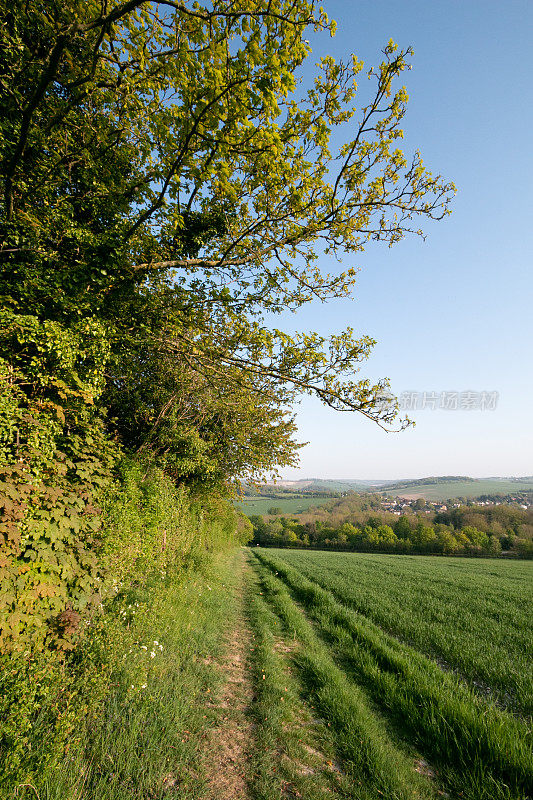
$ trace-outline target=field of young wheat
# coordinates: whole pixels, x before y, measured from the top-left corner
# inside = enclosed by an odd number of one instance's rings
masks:
[[[258,696],[256,713],[265,745],[258,748],[256,795],[265,799],[283,792],[306,798],[347,797],[363,800],[384,797],[394,800],[448,797],[466,800],[526,800],[533,785],[533,761],[531,747],[531,717],[533,694],[530,656],[533,643],[533,634],[529,612],[533,565],[527,562],[292,551],[253,548],[254,586],[249,594],[250,619],[256,642],[253,661]]]

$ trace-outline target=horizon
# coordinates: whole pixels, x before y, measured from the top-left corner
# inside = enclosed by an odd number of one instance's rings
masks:
[[[415,477],[407,477],[403,476],[391,478],[377,478],[373,477],[367,478],[348,478],[335,476],[331,477],[307,476],[300,478],[280,478],[273,480],[269,480],[268,483],[292,482],[309,481],[369,482],[378,481],[396,482],[403,481],[412,481],[433,478],[440,479],[444,478],[455,479],[490,480],[533,480],[533,475],[516,474],[498,475],[485,475],[477,476],[473,475],[437,474],[432,475],[422,474]]]

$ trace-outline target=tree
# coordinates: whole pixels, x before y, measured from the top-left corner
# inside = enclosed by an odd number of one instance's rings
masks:
[[[411,536],[412,530],[411,525],[409,519],[406,515],[401,514],[395,523],[394,530],[398,538],[403,539],[407,539]]]
[[[431,526],[426,525],[421,521],[417,523],[417,524],[411,538],[412,542],[417,546],[428,550],[432,548],[436,541],[436,536],[434,528]]]
[[[459,545],[452,531],[446,526],[438,523],[435,528],[435,533],[439,551],[445,553],[452,553],[459,549]]]
[[[453,187],[425,170],[418,152],[409,163],[397,145],[408,98],[404,88],[393,89],[394,81],[408,65],[409,52],[388,43],[382,64],[371,72],[375,87],[356,118],[355,97],[362,65],[355,56],[346,64],[323,58],[314,83],[299,97],[295,73],[311,52],[304,35],[309,26],[332,32],[335,26],[308,0],[246,0],[199,5],[186,2],[52,2],[44,6],[17,1],[6,8],[4,82],[2,174],[4,189],[0,253],[4,268],[3,290],[15,307],[31,307],[38,316],[69,323],[83,315],[106,319],[115,354],[123,352],[124,333],[132,331],[142,347],[187,365],[198,378],[217,387],[233,369],[232,384],[245,381],[253,398],[263,397],[285,409],[299,392],[312,392],[334,408],[359,411],[383,425],[392,424],[398,410],[386,393],[387,383],[352,379],[374,343],[348,330],[327,340],[312,333],[291,337],[262,323],[262,312],[296,308],[313,298],[325,299],[350,293],[355,273],[352,268],[337,275],[321,275],[315,263],[319,248],[334,255],[360,252],[371,238],[393,244],[413,230],[416,217],[439,218],[445,214]],[[349,128],[353,135],[334,156],[329,149],[333,131]],[[171,413],[163,397],[153,414]]]
[[[468,540],[468,549],[475,551],[480,551],[487,548],[489,545],[489,538],[486,533],[472,526],[467,526],[462,529],[462,533]]]
[[[409,64],[410,51],[387,44],[381,64],[370,72],[372,91],[359,100],[356,80],[364,67],[353,55],[346,64],[324,57],[310,86],[299,82],[299,69],[310,54],[307,29],[333,33],[334,26],[312,0],[70,0],[2,1],[0,35],[0,175],[3,195],[0,204],[0,382],[4,391],[0,408],[1,484],[10,489],[0,533],[5,554],[2,592],[17,602],[39,603],[51,593],[79,602],[94,591],[98,537],[100,500],[117,458],[125,450],[151,457],[178,481],[203,492],[227,491],[230,482],[294,462],[298,451],[290,408],[299,394],[310,393],[332,408],[360,413],[388,429],[399,414],[385,379],[374,383],[357,375],[374,342],[347,329],[328,338],[309,332],[290,336],[265,322],[264,315],[351,293],[356,269],[324,275],[317,267],[318,252],[354,258],[373,239],[392,245],[409,233],[420,234],[419,219],[438,219],[446,214],[454,186],[427,172],[418,153],[408,160],[398,146],[407,100],[405,89],[395,83]],[[330,150],[334,134],[345,141],[337,152]]]
[[[377,534],[378,534],[380,543],[387,545],[392,545],[397,543],[398,539],[392,528],[390,526],[385,524],[381,524],[377,529]]]

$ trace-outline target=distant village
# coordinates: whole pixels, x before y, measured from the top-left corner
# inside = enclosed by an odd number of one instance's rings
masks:
[[[437,501],[424,500],[423,498],[407,498],[399,496],[393,499],[385,498],[381,501],[380,505],[384,510],[397,515],[404,513],[408,510],[429,514],[445,512],[452,508],[458,508],[462,505],[481,506],[496,506],[514,504],[525,510],[533,507],[533,497],[520,495],[515,496],[509,495],[495,499],[474,499],[462,500],[458,499],[444,503]]]

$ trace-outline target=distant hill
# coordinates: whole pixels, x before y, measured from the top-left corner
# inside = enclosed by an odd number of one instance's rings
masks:
[[[533,476],[517,477],[503,477],[495,476],[479,479],[468,476],[431,476],[414,479],[391,480],[345,479],[330,479],[312,478],[296,480],[282,480],[267,484],[263,492],[259,489],[249,491],[256,501],[265,496],[269,498],[270,505],[279,505],[273,501],[276,486],[292,507],[296,499],[290,500],[293,493],[304,498],[312,493],[328,493],[341,494],[350,492],[361,493],[376,493],[384,495],[405,497],[409,499],[423,498],[427,500],[442,501],[454,498],[473,498],[485,495],[507,495],[524,491],[533,491]]]
[[[501,478],[475,479],[467,477],[456,478],[444,477],[431,479],[430,478],[399,482],[381,488],[380,493],[392,496],[400,496],[410,499],[422,498],[427,500],[442,501],[454,498],[464,498],[469,499],[485,495],[506,495],[526,491],[533,491],[533,479]]]
[[[294,481],[286,480],[278,481],[276,485],[282,487],[284,491],[305,494],[309,492],[336,492],[377,493],[395,496],[402,496],[414,499],[419,498],[436,501],[444,501],[448,499],[461,497],[472,498],[484,495],[506,495],[522,491],[533,491],[533,476],[517,477],[505,477],[495,476],[479,479],[468,476],[431,476],[414,479],[390,480],[370,480],[364,479],[340,480],[313,478]]]
[[[417,479],[412,479],[388,483],[384,487],[387,491],[391,491],[397,489],[409,488],[414,487],[430,485],[436,485],[454,483],[475,483],[476,479],[466,476],[433,476],[429,477]]]
[[[369,491],[391,483],[391,481],[383,480],[367,480],[363,479],[343,480],[312,478],[311,479],[293,480],[278,480],[275,485],[289,490],[301,492],[304,491],[330,491],[334,492],[353,491]]]

